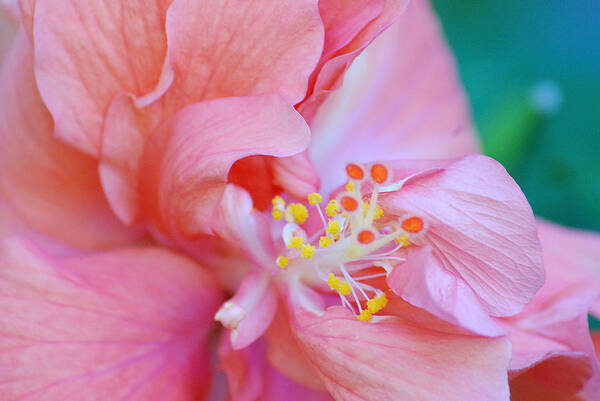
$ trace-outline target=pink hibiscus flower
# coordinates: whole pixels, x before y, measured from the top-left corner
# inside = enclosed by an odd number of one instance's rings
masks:
[[[467,154],[477,150],[467,108],[449,56],[426,1],[413,1],[402,18],[369,49],[360,86],[346,85],[336,98],[328,98],[352,60],[404,10],[403,1],[240,1],[84,2],[25,0],[9,3],[22,24],[0,74],[0,190],[7,203],[1,205],[0,288],[1,317],[0,392],[1,399],[89,399],[192,400],[218,397],[218,385],[211,386],[210,322],[213,316],[227,328],[220,337],[217,355],[228,379],[230,399],[396,400],[400,399],[507,400],[511,352],[505,325],[497,318],[518,314],[542,285],[544,276],[533,215],[522,193],[500,165],[487,157]],[[219,309],[223,287],[236,292]],[[455,158],[448,160],[376,161],[413,158]],[[331,200],[314,192],[321,181]]]

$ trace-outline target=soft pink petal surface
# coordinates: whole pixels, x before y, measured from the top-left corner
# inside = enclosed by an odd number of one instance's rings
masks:
[[[323,45],[323,27],[319,17],[316,0],[264,0],[249,2],[238,0],[227,2],[212,0],[199,2],[191,0],[176,0],[169,11],[167,19],[167,32],[169,43],[169,53],[177,78],[173,88],[177,96],[194,101],[219,97],[250,95],[268,93],[279,93],[290,105],[301,100],[306,92],[308,77],[316,64]]]
[[[275,400],[304,401],[308,400],[315,401],[332,401],[331,396],[326,392],[312,390],[288,378],[271,365],[266,358],[267,343],[263,340],[259,341],[243,350],[235,351],[228,342],[226,338],[222,338],[218,349],[223,368],[226,372],[230,389],[230,400],[235,401],[270,401]]]
[[[190,235],[210,232],[215,224],[215,209],[225,189],[229,169],[235,161],[251,155],[289,156],[306,149],[310,136],[307,126],[298,113],[277,95],[262,95],[249,97],[216,99],[188,106],[165,123],[150,139],[144,155],[143,165],[142,198],[145,204],[145,214],[153,218],[154,223],[161,231]]]
[[[400,318],[390,317],[377,322],[360,322],[343,307],[331,307],[322,317],[303,310],[297,310],[294,316],[295,321],[293,329],[306,354],[314,365],[329,391],[336,400],[367,400],[394,401],[408,399],[461,401],[471,399],[508,400],[506,370],[510,353],[508,342],[503,339],[488,339],[444,333],[426,326],[416,326]]]
[[[15,36],[17,28],[17,21],[20,13],[18,4],[12,0],[0,1],[0,60],[2,60],[9,49],[12,42]]]
[[[541,220],[537,221],[538,233],[542,246],[546,267],[551,273],[549,285],[545,286],[538,296],[545,298],[550,297],[559,288],[567,283],[583,283],[600,294],[600,233],[569,228]],[[591,306],[591,313],[600,317],[600,297]]]
[[[344,76],[344,86],[325,103],[312,124],[314,139],[310,151],[317,168],[323,177],[323,185],[325,193],[345,180],[343,168],[348,161],[365,161],[410,158],[440,158],[460,156],[478,151],[478,141],[471,122],[468,103],[458,80],[455,65],[442,34],[436,17],[426,0],[413,0],[395,23],[369,46]]]
[[[582,390],[589,395],[600,389],[598,381],[599,371],[589,333],[587,315],[590,308],[597,301],[600,291],[593,265],[599,261],[597,253],[597,238],[594,234],[566,228],[543,221],[537,221],[538,231],[542,246],[547,275],[546,282],[523,312],[511,319],[502,319],[501,323],[507,329],[513,348],[513,357],[511,361],[511,387],[514,397],[519,400],[540,399],[556,400],[571,399]]]
[[[81,150],[92,155],[99,155],[100,137],[106,111],[113,97],[120,92],[127,92],[137,96],[142,96],[152,91],[160,79],[167,50],[165,27],[166,11],[172,0],[161,0],[149,3],[141,0],[123,2],[117,1],[94,0],[74,3],[68,0],[38,0],[35,5],[34,20],[35,65],[37,82],[42,96],[54,119],[55,135]]]
[[[19,16],[25,30],[29,37],[32,38],[33,36],[33,16],[35,5],[38,0],[16,0],[16,3],[18,3],[19,9]]]
[[[266,334],[268,342],[267,357],[271,365],[280,372],[287,377],[303,386],[319,392],[325,391],[325,387],[323,382],[319,377],[316,369],[311,363],[298,340],[294,335],[289,311],[285,308],[279,308],[276,316]]]
[[[140,236],[140,231],[123,226],[109,208],[99,183],[95,162],[88,157],[54,139],[52,135],[52,118],[43,104],[36,87],[33,74],[31,45],[24,32],[20,32],[0,74],[0,139],[2,143],[0,150],[0,191],[15,211],[35,230],[71,245],[89,249],[105,248],[126,243]]]
[[[2,312],[0,319],[1,342],[0,363],[0,399],[52,401],[62,399],[93,400],[103,399],[156,400],[199,400],[207,390],[210,382],[205,341],[213,314],[221,298],[214,280],[195,263],[174,253],[152,248],[140,248],[68,258],[51,258],[22,239],[15,238],[2,241],[0,248],[0,301]]]
[[[490,336],[500,336],[505,334],[504,330],[488,316],[474,292],[465,282],[452,273],[444,269],[439,261],[432,254],[431,248],[426,246],[409,255],[405,263],[394,269],[387,279],[388,285],[394,292],[413,305],[424,309],[442,319],[481,335]]]
[[[571,356],[564,357],[560,355],[550,357],[533,368],[526,375],[520,376],[511,381],[511,401],[596,401],[598,397],[586,398],[579,398],[573,390],[583,385],[582,378],[590,371],[582,370],[581,364],[585,358],[584,356]]]
[[[574,292],[570,296],[566,294],[556,294],[557,300],[543,309],[522,318],[519,316],[506,320],[503,325],[508,332],[513,349],[513,355],[510,366],[511,374],[511,392],[516,400],[530,400],[545,399],[558,401],[574,396],[584,388],[594,371],[593,352],[587,330],[587,309],[589,301],[581,303],[586,297]],[[544,398],[539,394],[544,394]]]
[[[486,312],[494,316],[512,315],[518,313],[531,299],[544,282],[544,273],[539,242],[531,209],[520,189],[499,163],[485,156],[471,155],[454,161],[442,171],[415,178],[407,182],[400,190],[382,194],[380,203],[389,217],[412,215],[420,216],[428,226],[426,232],[416,245],[428,244],[432,247],[434,256],[440,261],[442,268],[467,284],[474,292]],[[403,162],[394,162],[400,172],[403,168]],[[433,162],[432,166],[438,167],[439,162]]]
[[[309,193],[315,192],[319,189],[321,180],[318,173],[313,164],[307,151],[290,157],[274,159],[271,165],[273,169],[273,183],[278,186],[285,189],[290,196],[295,197],[304,201]]]
[[[81,249],[72,247],[51,238],[41,233],[34,230],[29,226],[17,215],[15,211],[4,199],[0,198],[0,239],[7,237],[26,237],[42,249],[49,254],[57,256],[77,255],[83,253]]]

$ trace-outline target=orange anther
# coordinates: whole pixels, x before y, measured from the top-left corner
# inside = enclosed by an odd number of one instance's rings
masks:
[[[352,163],[346,165],[346,171],[348,176],[352,179],[356,180],[360,180],[364,178],[364,172],[361,166]]]
[[[386,181],[388,177],[388,171],[387,167],[382,164],[374,164],[371,168],[371,176],[372,178],[375,182],[380,184]]]
[[[373,232],[369,230],[363,230],[358,234],[357,239],[359,243],[366,244],[371,243],[375,238],[375,236]]]
[[[357,209],[358,207],[358,203],[356,199],[350,196],[343,196],[340,200],[341,205],[344,210],[351,212]]]
[[[402,227],[405,231],[409,232],[414,233],[420,232],[423,228],[424,224],[422,219],[418,217],[411,217],[407,219],[405,219],[402,223]]]

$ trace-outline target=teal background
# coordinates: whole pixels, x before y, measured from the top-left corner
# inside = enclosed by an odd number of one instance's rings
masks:
[[[432,0],[457,60],[460,74],[472,105],[474,119],[481,136],[485,153],[502,162],[524,191],[537,215],[566,225],[600,231],[600,0]],[[559,106],[553,113],[543,112],[533,106],[531,98],[535,86],[541,82],[550,82],[562,99]],[[592,326],[600,329],[600,321],[591,319]]]

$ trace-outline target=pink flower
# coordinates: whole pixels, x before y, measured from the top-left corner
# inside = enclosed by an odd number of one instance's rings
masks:
[[[544,275],[533,215],[521,191],[498,163],[481,155],[464,156],[477,150],[464,97],[454,77],[454,68],[426,1],[413,1],[400,21],[376,42],[366,59],[366,90],[349,85],[334,98],[327,95],[339,87],[348,64],[403,11],[404,1],[234,1],[84,2],[21,0],[18,7],[22,25],[0,75],[0,150],[0,188],[4,196],[1,253],[2,350],[0,364],[2,398],[52,400],[68,398],[201,399],[208,393],[211,370],[207,344],[212,316],[227,328],[219,340],[218,355],[227,376],[232,400],[289,398],[322,400],[475,399],[504,400],[509,398],[508,369],[515,370],[504,319],[520,312],[543,284]],[[222,285],[236,294],[219,307]],[[333,204],[314,192],[321,181]],[[396,52],[387,51],[401,38],[407,42]],[[195,262],[156,244],[194,256]]]

